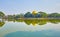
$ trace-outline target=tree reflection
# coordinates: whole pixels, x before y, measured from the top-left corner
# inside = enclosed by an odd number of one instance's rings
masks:
[[[48,22],[50,22],[56,24],[60,23],[60,19],[26,19],[22,21],[24,22],[28,25],[31,25],[31,23],[34,27],[37,23],[37,25],[44,25]]]
[[[2,27],[5,23],[6,22],[0,21],[0,27]]]
[[[43,25],[47,23],[47,20],[43,19],[44,20],[39,20],[38,26],[39,25]]]
[[[23,21],[28,25],[29,25],[33,22],[31,20],[27,19]]]
[[[38,25],[42,25],[46,24],[47,20],[43,19],[27,19],[23,21],[28,25],[32,24],[34,27],[37,23]]]
[[[49,22],[56,24],[58,24],[60,21],[60,19],[50,19]]]
[[[48,23],[46,22],[54,23],[52,24],[56,24],[60,23],[60,19],[29,19],[25,18],[27,19],[4,19],[9,22],[11,21],[16,22],[23,22],[28,25],[32,25],[31,24],[34,26],[39,25],[44,25]],[[0,21],[0,27],[1,27],[6,23],[4,21]]]
[[[50,22],[56,24],[60,23],[60,19],[20,19],[20,21],[19,20],[15,20],[19,22],[25,22],[27,25],[31,25],[32,23],[33,26],[38,25],[44,25],[48,22]]]
[[[16,19],[15,22],[23,22],[23,19]]]

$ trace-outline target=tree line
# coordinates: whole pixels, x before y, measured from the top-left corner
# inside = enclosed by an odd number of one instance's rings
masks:
[[[6,16],[1,10],[0,13],[0,18],[9,19],[13,19],[26,18],[60,18],[60,14],[58,13],[54,13],[48,14],[45,12],[40,11],[40,12],[35,11],[24,13],[26,14],[20,14],[12,15],[8,15]]]

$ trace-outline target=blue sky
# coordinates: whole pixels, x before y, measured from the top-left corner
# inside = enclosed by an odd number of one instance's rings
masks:
[[[25,13],[29,11],[30,12],[32,12],[34,10],[39,11],[43,11],[47,13],[59,12],[58,13],[60,12],[60,0],[0,0],[0,11],[2,11],[6,14],[14,14]]]

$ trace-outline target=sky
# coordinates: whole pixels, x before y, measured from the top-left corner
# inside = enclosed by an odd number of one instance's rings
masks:
[[[6,15],[11,14],[18,14],[22,13],[23,14],[27,12],[31,12],[35,10],[38,12],[41,11],[48,13],[56,13],[54,12],[60,13],[60,0],[0,0],[0,11],[4,12]]]

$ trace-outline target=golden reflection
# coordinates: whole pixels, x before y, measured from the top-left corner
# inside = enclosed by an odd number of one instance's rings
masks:
[[[0,20],[0,27],[2,27],[5,23],[6,22],[1,22]]]

